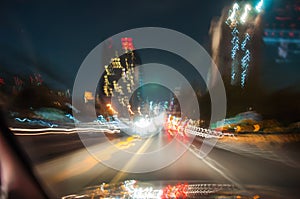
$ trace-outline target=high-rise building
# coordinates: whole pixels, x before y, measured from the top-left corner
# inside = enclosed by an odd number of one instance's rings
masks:
[[[255,70],[257,63],[255,59],[260,50],[257,47],[257,43],[261,38],[260,29],[261,31],[261,11],[255,11],[255,6],[249,4],[245,2],[236,3],[235,2],[232,7],[226,8],[223,11],[222,15],[219,19],[215,19],[212,23],[210,31],[211,39],[211,43],[212,59],[217,66],[225,85],[229,85],[243,88],[251,86],[256,82],[253,78],[253,73],[257,71]],[[216,82],[216,71],[213,69],[209,75],[210,80],[209,81],[212,87]]]
[[[217,66],[225,84],[232,86],[239,86],[243,88],[257,88],[260,84],[262,80],[261,74],[261,70],[265,70],[265,68],[271,68],[276,64],[285,64],[290,67],[300,63],[298,58],[300,54],[300,0],[284,0],[279,1],[273,1],[264,6],[264,11],[258,14],[253,11],[249,12],[248,22],[241,23],[241,17],[245,11],[246,5],[240,2],[238,6],[234,6],[224,9],[222,16],[218,19],[212,22],[210,33],[212,40],[212,57]],[[215,75],[216,71],[212,71],[209,75],[211,85],[214,85],[216,80]],[[243,49],[243,42],[245,42],[249,51],[249,57]],[[234,9],[238,9],[239,12],[233,18]],[[246,35],[248,32],[250,39],[246,42]],[[247,65],[246,70],[242,69]],[[256,8],[252,5],[252,10]]]
[[[110,58],[110,63],[105,63],[107,64],[99,67],[104,67],[104,72],[100,78],[98,94],[96,95],[99,103],[110,103],[111,97],[115,97],[121,107],[127,107],[130,103],[131,97],[134,93],[136,88],[143,84],[142,71],[141,71],[135,67],[140,64],[140,60],[135,50],[134,46],[133,39],[129,37],[124,37],[115,41],[112,39],[107,40],[102,51],[102,56],[105,56],[106,60]],[[138,104],[137,100],[141,98],[141,88],[134,94],[138,95],[133,97],[134,104]]]

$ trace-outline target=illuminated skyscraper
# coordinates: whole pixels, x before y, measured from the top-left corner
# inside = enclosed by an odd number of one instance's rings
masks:
[[[264,1],[260,0],[256,5],[245,2],[234,3],[231,7],[224,9],[222,16],[218,19],[212,22],[210,31],[212,42],[211,46],[212,48],[212,57],[214,62],[217,66],[224,82],[228,86],[240,87],[241,89],[254,87],[257,82],[258,72],[259,71],[260,49],[262,42],[262,16],[264,6],[262,6]],[[216,83],[216,71],[212,71],[209,75],[209,81],[211,87]]]
[[[268,70],[277,70],[280,75],[280,65],[283,67],[296,67],[300,62],[298,58],[300,54],[300,0],[286,0],[284,1],[273,1],[263,7],[265,9],[260,13],[255,13],[256,6],[252,6],[246,21],[241,19],[246,11],[246,5],[240,4],[238,7],[235,3],[228,11],[224,11],[223,15],[214,25],[211,31],[212,37],[212,44],[213,58],[219,69],[225,84],[233,86],[239,86],[243,88],[251,88],[256,89],[263,80],[262,73],[266,74]],[[235,9],[239,11],[239,13]]]
[[[101,74],[102,76],[99,83],[99,88],[98,101],[105,104],[110,102],[111,97],[116,97],[120,106],[127,107],[130,103],[130,98],[133,94],[136,87],[142,84],[142,72],[135,67],[141,62],[137,57],[137,53],[133,50],[135,50],[132,38],[128,37],[120,38],[120,40],[114,41],[110,39],[106,41],[102,56],[106,56],[106,57],[111,59],[110,63],[100,67],[104,67],[104,74]],[[137,94],[138,99],[140,98],[141,92],[140,90]]]

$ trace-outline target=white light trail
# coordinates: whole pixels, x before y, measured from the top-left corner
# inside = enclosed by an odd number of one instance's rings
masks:
[[[240,18],[241,23],[244,24],[246,22],[249,12],[250,10],[251,12],[251,5],[250,4],[246,4],[244,8],[244,12]]]
[[[231,42],[232,46],[231,55],[232,60],[231,75],[231,80],[232,84],[234,84],[236,79],[237,68],[236,64],[237,64],[236,58],[237,52],[239,49],[239,38],[238,36],[239,32],[237,28],[235,27],[232,31],[232,38]]]
[[[195,125],[191,124],[193,123],[192,120],[187,119],[185,120],[181,120],[181,118],[175,119],[175,117],[172,118],[174,119],[169,119],[171,118],[170,115],[167,121],[166,120],[167,124],[167,126],[166,124],[168,130],[174,130],[181,134],[181,135],[185,135],[190,134],[190,135],[202,137],[207,138],[220,138],[224,137],[224,135],[221,131],[217,131],[217,130],[199,127]],[[231,136],[233,135],[226,134],[226,136]]]
[[[247,33],[246,32],[245,37],[241,45],[241,49],[244,53],[244,55],[241,60],[242,73],[241,74],[241,87],[243,88],[245,85],[246,80],[249,66],[249,63],[251,59],[251,55],[250,50],[246,48],[247,45],[250,40],[251,39],[249,34]]]
[[[247,50],[245,49],[248,41],[250,41],[250,35],[247,33],[246,32],[245,38],[242,43],[241,45],[241,49],[244,51]]]
[[[234,60],[235,59],[237,52],[239,49],[239,40],[238,36],[239,32],[237,28],[234,28],[232,32],[232,35],[233,37],[231,41],[232,46],[232,50],[231,53],[232,51],[231,58]]]
[[[242,67],[241,82],[241,86],[244,87],[245,85],[245,83],[247,76],[248,69],[250,60],[250,51],[247,49],[245,53],[245,56],[242,58],[241,63]]]
[[[257,12],[261,12],[262,10],[263,5],[264,1],[262,0],[260,0],[256,6],[255,7],[255,8]]]
[[[236,3],[235,2],[232,8],[229,12],[229,16],[226,21],[227,24],[230,25],[236,22],[237,20],[236,21],[237,15],[237,13],[239,9],[239,5]]]
[[[69,129],[63,128],[46,128],[36,129],[18,128],[10,128],[14,135],[23,136],[31,136],[48,135],[52,134],[53,135],[66,134],[64,135],[72,134],[76,134],[79,132],[84,132],[103,133],[109,133],[111,134],[120,133],[120,130],[118,129],[114,129],[96,128],[73,128]]]

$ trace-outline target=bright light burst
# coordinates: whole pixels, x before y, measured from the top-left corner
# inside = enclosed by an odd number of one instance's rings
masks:
[[[139,120],[134,123],[134,125],[138,126],[136,127],[144,128],[148,127],[151,123],[150,123],[149,119],[144,118],[140,118]]]
[[[250,51],[247,49],[244,56],[241,61],[242,69],[241,82],[241,86],[243,87],[245,86],[245,82],[247,75],[249,65],[250,59]]]
[[[150,115],[152,116],[144,115],[140,115],[136,117],[136,118],[132,120],[134,121],[129,123],[130,129],[133,129],[128,133],[133,133],[134,135],[138,135],[144,137],[150,137],[159,133],[160,133],[164,125],[165,117],[165,111],[161,111],[156,115]]]

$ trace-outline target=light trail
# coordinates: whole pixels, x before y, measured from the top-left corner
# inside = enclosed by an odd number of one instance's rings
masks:
[[[239,9],[239,5],[236,3],[235,2],[232,8],[229,12],[229,16],[226,21],[226,23],[230,26],[235,26],[237,22],[237,14]]]
[[[154,186],[147,184],[146,186],[142,181],[141,183],[135,180],[126,180],[121,182],[113,183],[103,183],[99,185],[88,187],[83,191],[76,194],[67,195],[62,197],[62,199],[87,198],[119,198],[142,199],[165,199],[170,198],[175,199],[198,198],[215,198],[215,195],[209,196],[212,194],[217,194],[222,191],[231,193],[239,190],[232,184],[197,184],[179,183],[172,185],[170,184],[162,187],[158,186],[152,187]]]
[[[250,4],[246,4],[244,8],[244,12],[240,18],[241,23],[244,24],[246,22],[248,15],[251,10],[251,5]]]
[[[246,33],[245,35],[245,39],[243,41],[241,45],[241,48],[244,52],[246,49],[247,42],[251,41],[250,40],[250,36],[249,33]]]
[[[234,137],[234,134],[232,133],[224,133],[220,131],[212,129],[199,127],[195,125],[192,124],[192,120],[187,120],[189,119],[183,120],[181,118],[177,118],[174,116],[169,115],[169,116],[166,122],[165,127],[166,128],[168,132],[173,132],[171,131],[181,134],[182,136],[186,136],[188,134],[205,138],[223,138],[224,136],[233,137]]]
[[[231,42],[232,46],[231,55],[232,62],[231,73],[231,84],[234,84],[236,80],[238,63],[236,59],[237,55],[237,53],[239,50],[239,38],[238,36],[239,32],[236,26],[232,31],[232,38]]]
[[[246,32],[245,37],[241,45],[241,49],[244,53],[244,55],[242,59],[241,60],[242,73],[241,74],[241,87],[243,88],[245,86],[245,82],[247,77],[248,67],[249,69],[249,63],[251,59],[251,55],[250,50],[246,48],[247,45],[251,38],[248,32],[247,34]]]
[[[237,26],[238,26],[238,22],[237,18],[239,13],[240,6],[236,3],[235,2],[231,10],[229,10],[229,16],[226,21],[225,23],[232,29],[231,36],[232,34],[231,45],[232,45],[231,52],[231,57],[232,61],[231,66],[231,84],[233,85],[235,84],[237,79],[238,65],[239,63],[236,58],[237,57],[237,53],[239,50],[239,38],[238,36],[239,32]],[[242,21],[244,19],[244,15],[242,19],[241,17]]]
[[[93,132],[98,133],[96,132],[105,133],[112,133],[110,134],[120,133],[120,131],[119,129],[115,129],[113,130],[109,129],[89,128],[73,128],[69,129],[65,128],[46,128],[36,129],[18,128],[10,128],[10,129],[14,135],[23,136],[37,136],[41,135],[60,134],[76,134],[79,132]],[[16,133],[18,132],[33,132],[31,133]]]
[[[264,1],[262,0],[260,0],[256,6],[255,5],[255,10],[256,8],[257,12],[261,12],[262,10],[263,5]]]
[[[156,199],[161,199],[162,197],[163,191],[160,189],[155,189],[152,187],[147,187],[143,188],[136,185],[137,181],[133,180],[126,180],[128,181],[124,181],[124,186],[130,197],[130,198],[135,199],[147,198]]]
[[[56,127],[59,125],[55,124],[41,120],[34,119],[24,118],[22,119],[17,117],[17,118],[14,119],[17,121],[23,123],[27,122],[31,124],[37,124],[43,126],[47,126],[53,128],[51,127]]]
[[[239,32],[237,28],[235,28],[231,31],[233,32],[231,33],[233,37],[231,41],[232,45],[232,51],[231,58],[234,60],[236,56],[237,52],[239,49],[239,38],[238,36]]]

